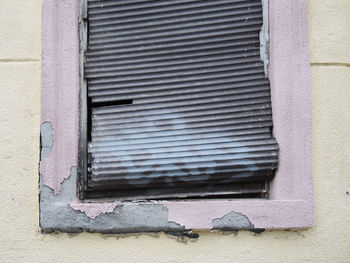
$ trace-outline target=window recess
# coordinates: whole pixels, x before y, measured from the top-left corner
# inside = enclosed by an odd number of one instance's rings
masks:
[[[272,113],[269,81],[266,77],[260,50],[260,32],[263,25],[263,5],[261,0],[217,0],[213,1],[171,0],[148,1],[112,0],[87,0],[87,49],[85,53],[84,77],[87,89],[86,105],[89,110],[82,114],[86,124],[86,133],[81,136],[85,144],[81,171],[84,175],[82,194],[85,198],[108,197],[123,199],[145,199],[199,197],[248,197],[267,196],[268,191],[267,182],[272,179],[278,165],[278,145],[272,134]]]

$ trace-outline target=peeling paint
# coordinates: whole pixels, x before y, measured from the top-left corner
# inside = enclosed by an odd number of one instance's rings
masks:
[[[78,1],[64,0],[58,1],[44,0],[42,6],[42,53],[41,110],[41,122],[44,126],[44,133],[48,127],[46,123],[50,123],[54,132],[53,137],[54,143],[49,155],[41,160],[40,165],[40,173],[43,178],[43,184],[51,188],[56,196],[60,191],[60,187],[62,182],[69,177],[71,167],[77,165],[78,149],[79,119],[78,103],[79,99],[79,51],[78,24]]]
[[[212,221],[213,225],[213,230],[224,230],[222,231],[229,230],[235,230],[248,229],[252,229],[256,228],[254,226],[246,215],[245,215],[233,211],[220,218],[213,219]]]
[[[51,154],[54,143],[53,128],[51,123],[49,122],[45,122],[41,124],[40,133],[40,141],[41,149],[40,156],[40,160],[43,160]]]
[[[118,202],[104,203],[85,203],[81,202],[78,198],[76,198],[69,203],[69,205],[73,210],[84,212],[89,218],[94,219],[101,214],[112,213],[118,204]]]
[[[90,232],[111,233],[129,233],[152,232],[159,232],[184,233],[186,227],[174,222],[168,221],[168,209],[163,205],[159,203],[152,203],[148,202],[142,203],[125,202],[122,205],[111,203],[82,204],[76,201],[76,191],[77,171],[77,167],[72,167],[70,176],[61,184],[61,191],[59,195],[55,195],[53,190],[43,184],[43,176],[40,177],[40,227],[44,233],[48,233],[58,231],[72,233],[86,231]],[[73,205],[77,210],[72,209]]]
[[[313,222],[313,214],[312,205],[304,201],[298,200],[241,200],[233,201],[221,200],[204,200],[200,201],[161,201],[160,203],[167,207],[169,216],[168,220],[176,222],[182,225],[187,229],[213,229],[213,220],[224,217],[233,211],[246,216],[256,229],[266,229],[291,227],[292,228],[305,227],[305,225],[312,226]]]

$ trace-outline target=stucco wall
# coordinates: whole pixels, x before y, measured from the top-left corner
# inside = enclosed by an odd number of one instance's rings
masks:
[[[76,235],[60,234],[42,235],[38,225],[38,181],[40,102],[40,32],[41,2],[37,0],[0,0],[0,7],[0,128],[0,168],[0,197],[2,210],[0,217],[0,262],[174,262],[350,262],[350,193],[350,156],[350,0],[309,0],[309,12],[310,46],[312,58],[313,120],[314,159],[314,178],[316,209],[315,227],[309,230],[287,231],[267,231],[259,235],[244,231],[232,234],[201,232],[197,240],[181,242],[174,237],[163,234],[157,235],[133,235],[127,236],[113,235],[109,236],[85,233]]]

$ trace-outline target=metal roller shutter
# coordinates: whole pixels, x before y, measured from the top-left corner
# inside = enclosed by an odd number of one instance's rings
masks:
[[[156,197],[171,197],[237,193],[264,192],[265,181],[272,178],[278,163],[278,144],[271,134],[272,118],[269,80],[265,77],[264,64],[260,58],[260,43],[259,34],[263,21],[261,0],[160,0],[156,1],[138,0],[88,0],[88,40],[85,70],[91,109],[91,139],[88,144],[90,166],[88,176],[88,191],[106,191],[124,196],[142,195]]]

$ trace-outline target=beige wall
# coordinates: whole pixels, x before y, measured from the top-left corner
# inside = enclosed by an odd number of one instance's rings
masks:
[[[38,225],[38,176],[40,97],[40,19],[41,0],[0,0],[0,143],[0,199],[1,203],[0,226],[0,262],[163,262],[324,262],[350,262],[350,194],[345,193],[350,191],[350,0],[309,0],[310,34],[310,44],[312,59],[313,119],[314,153],[314,177],[316,208],[316,216],[315,227],[309,230],[289,231],[268,231],[258,235],[241,230],[237,235],[216,233],[202,232],[198,240],[185,243],[163,234],[155,235],[106,236],[85,233],[76,235],[60,234],[41,235]]]

